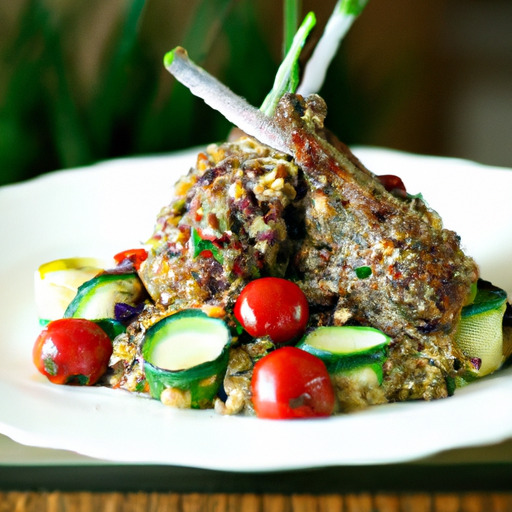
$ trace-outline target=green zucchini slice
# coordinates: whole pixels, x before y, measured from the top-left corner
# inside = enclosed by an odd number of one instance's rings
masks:
[[[143,301],[146,295],[145,289],[141,281],[136,273],[120,274],[109,274],[105,273],[97,276],[81,285],[78,289],[76,296],[71,302],[64,313],[64,317],[83,318],[91,320],[97,320],[111,318],[115,318],[114,308],[116,303],[124,303],[134,306]]]
[[[471,359],[478,362],[478,366],[469,368],[465,379],[469,380],[487,375],[498,369],[504,361],[503,348],[503,319],[506,307],[507,295],[505,291],[496,287],[487,281],[479,280],[476,293],[472,303],[462,308],[461,317],[455,339],[460,349]]]
[[[387,358],[387,347],[392,339],[376,328],[357,326],[328,326],[318,328],[305,336],[297,346],[302,349],[322,359],[331,374],[352,373],[356,370],[369,369],[375,372],[379,385],[382,381],[382,364]]]
[[[461,314],[462,318],[466,318],[488,312],[494,310],[500,310],[506,302],[507,298],[507,294],[504,290],[492,285],[490,282],[479,279],[477,283],[476,291],[471,303],[463,307]]]
[[[95,258],[77,257],[50,261],[39,266],[34,275],[34,282],[35,300],[40,324],[44,325],[63,316],[68,306],[77,293],[78,287],[103,271],[107,263]]]
[[[142,353],[146,375],[152,397],[170,405],[200,409],[210,407],[224,378],[228,363],[231,334],[229,328],[223,320],[209,317],[200,310],[188,309],[165,318],[150,327],[146,333],[142,346]],[[175,392],[184,399],[178,403],[168,399],[170,392]]]

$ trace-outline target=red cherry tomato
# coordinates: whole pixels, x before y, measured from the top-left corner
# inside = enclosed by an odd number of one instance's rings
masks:
[[[401,178],[395,175],[381,175],[377,177],[378,179],[385,188],[389,192],[395,193],[401,196],[405,197],[407,194],[406,188]]]
[[[276,419],[288,419],[330,416],[333,412],[335,404],[335,395],[329,375],[323,362],[317,357],[296,347],[282,347],[270,353],[258,361],[255,365],[251,384],[253,405],[257,416],[261,418]]]
[[[281,278],[267,277],[251,281],[242,291],[235,304],[234,311],[235,317],[249,334],[254,337],[269,336],[275,344],[284,343],[294,339],[305,331],[309,316],[309,309],[307,300],[303,292],[295,283]]]
[[[38,337],[33,348],[33,361],[38,370],[52,382],[58,384],[67,384],[94,385],[106,371],[112,351],[112,344],[109,337],[102,328],[90,320],[75,318],[66,318],[50,322],[43,330]]]
[[[148,255],[147,251],[141,247],[137,249],[131,249],[120,252],[113,257],[117,264],[121,264],[123,261],[128,260],[132,262],[136,270],[138,270],[143,261],[147,259]]]

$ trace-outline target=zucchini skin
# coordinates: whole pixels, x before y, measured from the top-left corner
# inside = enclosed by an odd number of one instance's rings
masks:
[[[384,345],[378,347],[367,353],[353,354],[348,354],[341,357],[337,355],[327,351],[317,349],[308,345],[299,345],[300,348],[320,358],[325,364],[330,374],[333,374],[350,371],[365,366],[382,365],[387,356],[387,352],[386,345]]]
[[[224,349],[220,359],[211,362],[207,362],[186,370],[174,371],[164,370],[155,366],[147,361],[144,361],[144,367],[147,381],[149,385],[150,395],[154,398],[159,400],[162,393],[166,388],[176,388],[183,391],[189,391],[191,395],[191,408],[196,409],[201,409],[208,408],[213,404],[213,399],[217,394],[223,381],[225,370],[227,368],[229,356],[229,351]],[[224,370],[220,372],[218,368],[223,368]]]
[[[491,283],[485,280],[479,279],[477,285],[477,291],[472,303],[463,307],[461,313],[461,317],[464,318],[472,316],[499,308],[507,301],[507,293],[502,289],[495,286]]]
[[[114,307],[116,302],[125,302],[134,305],[144,299],[146,295],[145,289],[140,279],[136,273],[120,274],[111,274],[105,273],[97,276],[86,282],[79,287],[76,295],[65,311],[64,318],[87,318],[93,320],[100,320],[106,318],[115,318]],[[109,311],[83,314],[94,300],[95,293],[105,293],[105,287],[111,287],[112,298],[114,298],[116,291],[126,295],[126,299],[117,301],[111,300],[109,306]],[[129,289],[131,284],[132,290]]]
[[[379,385],[383,382],[383,364],[388,355],[388,346],[391,339],[382,333],[386,340],[381,343],[365,348],[348,352],[337,352],[317,347],[308,343],[308,334],[298,343],[297,347],[321,359],[327,367],[329,374],[333,375],[348,375],[353,372],[363,368],[371,368],[376,374]],[[360,327],[361,330],[368,330],[373,328]],[[353,329],[359,329],[355,327],[347,327]],[[345,327],[339,327],[340,330]]]
[[[190,393],[190,407],[194,409],[202,409],[211,407],[214,399],[222,384],[229,361],[229,350],[231,343],[231,335],[228,327],[222,320],[209,317],[200,310],[185,310],[165,318],[150,327],[146,333],[142,348],[142,354],[144,361],[144,368],[151,396],[159,401],[163,391],[168,388],[173,388]],[[172,323],[181,319],[191,317],[206,319],[212,322],[221,322],[226,330],[226,342],[219,355],[213,360],[204,362],[189,368],[178,370],[170,370],[159,367],[148,361],[152,350],[152,341],[156,332],[166,328]]]

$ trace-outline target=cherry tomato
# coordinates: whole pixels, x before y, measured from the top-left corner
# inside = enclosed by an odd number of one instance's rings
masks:
[[[267,277],[251,281],[242,291],[235,304],[234,311],[235,317],[249,334],[254,337],[269,336],[275,344],[284,343],[294,339],[305,331],[309,316],[309,309],[307,300],[301,289],[293,282],[281,278]]]
[[[287,419],[330,416],[333,412],[335,404],[335,393],[327,370],[323,362],[319,358],[296,347],[282,347],[270,353],[258,361],[255,365],[251,384],[253,405],[257,416],[261,418],[276,419]]]
[[[75,318],[65,318],[50,322],[43,330],[38,337],[33,348],[33,361],[38,370],[52,382],[58,384],[94,385],[106,371],[112,351],[112,344],[109,337],[102,328],[90,320]]]
[[[404,197],[408,194],[407,193],[406,188],[401,178],[395,175],[381,175],[377,177],[378,179],[388,192],[391,192]]]
[[[114,258],[117,264],[121,264],[123,261],[128,260],[132,262],[135,269],[138,270],[143,261],[147,259],[148,255],[147,251],[141,247],[137,249],[131,249],[123,251],[115,255]]]

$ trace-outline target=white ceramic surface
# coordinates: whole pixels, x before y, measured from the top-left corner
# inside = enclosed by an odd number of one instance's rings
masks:
[[[134,396],[119,390],[54,386],[37,373],[31,362],[32,345],[39,330],[33,300],[33,273],[40,263],[57,258],[77,256],[106,257],[144,241],[150,235],[158,210],[169,201],[173,182],[195,162],[195,150],[172,155],[109,161],[85,168],[57,172],[29,182],[0,188],[0,238],[2,245],[0,304],[0,348],[2,353],[0,376],[0,433],[26,446],[65,450],[106,461],[126,463],[157,463],[236,471],[260,471],[340,465],[372,464],[411,461],[449,449],[494,444],[512,438],[512,367],[457,392],[452,398],[429,403],[420,402],[385,405],[352,415],[305,421],[267,421],[254,418],[219,416],[210,411],[177,411],[162,406],[159,402]],[[446,227],[457,230],[465,248],[480,264],[482,276],[512,293],[512,170],[493,168],[460,160],[419,156],[375,148],[355,148],[355,153],[376,174],[400,174],[410,193],[422,192],[429,204],[443,216]]]

